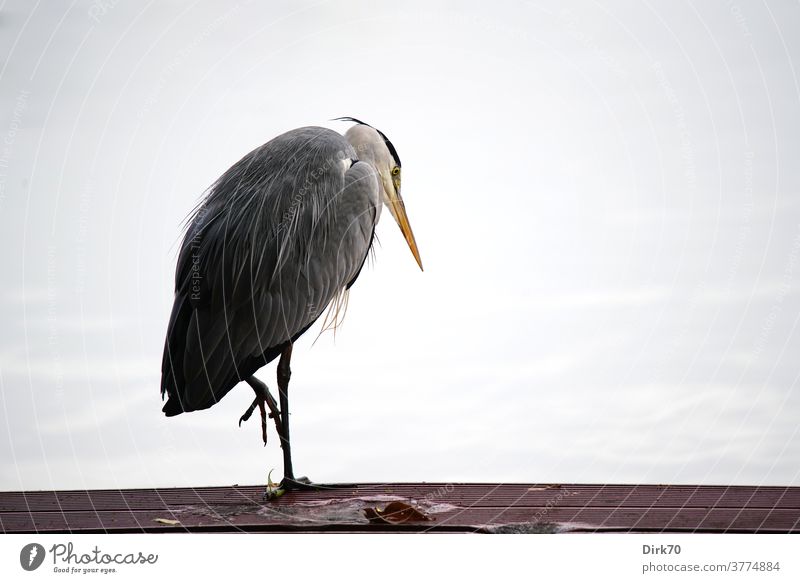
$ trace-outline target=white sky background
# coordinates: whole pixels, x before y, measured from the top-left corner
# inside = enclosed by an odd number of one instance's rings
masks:
[[[291,392],[294,468],[318,481],[540,481],[800,484],[800,166],[800,7],[797,3],[665,2],[543,2],[133,2],[100,2],[0,3],[0,391],[0,489],[77,488],[263,483],[270,468],[282,469],[275,429],[264,449],[257,419],[237,429],[237,419],[253,398],[244,384],[208,411],[167,419],[160,412],[159,377],[181,222],[207,186],[242,155],[280,133],[304,125],[348,126],[326,120],[348,114],[368,121],[389,135],[403,159],[404,195],[426,270],[421,274],[393,221],[382,222],[377,257],[352,290],[345,326],[312,345],[318,325],[295,346]],[[274,387],[274,362],[259,375]]]

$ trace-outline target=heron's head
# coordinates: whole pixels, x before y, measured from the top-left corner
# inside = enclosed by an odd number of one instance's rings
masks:
[[[338,118],[357,123],[346,132],[345,137],[356,150],[359,159],[371,163],[380,177],[383,201],[390,211],[402,232],[418,265],[422,269],[421,260],[413,232],[408,219],[401,193],[401,166],[399,156],[393,145],[383,133],[369,125],[352,118]]]

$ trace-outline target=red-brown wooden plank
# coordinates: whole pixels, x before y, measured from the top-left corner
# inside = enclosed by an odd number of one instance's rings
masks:
[[[504,507],[512,505],[539,506],[554,504],[561,506],[596,506],[687,507],[772,508],[776,507],[800,509],[800,488],[729,486],[573,485],[474,484],[367,484],[352,488],[301,494],[304,500],[321,500],[352,496],[396,496],[409,499],[451,503],[466,506],[485,506]],[[0,494],[0,512],[28,511],[109,510],[136,510],[170,508],[177,504],[238,504],[263,502],[264,486],[230,487],[142,489],[124,490],[8,492]],[[298,495],[292,494],[277,501],[278,505],[292,503]]]
[[[800,530],[800,488],[729,486],[588,485],[476,484],[367,484],[328,491],[289,493],[275,501],[264,502],[262,486],[43,492],[0,492],[0,528],[3,532],[70,531],[156,531],[170,528],[154,522],[153,518],[178,518],[186,530],[381,530],[493,529],[486,525],[534,525],[557,523],[556,529],[586,529],[779,532]],[[380,506],[395,498],[409,502],[434,516],[433,522],[416,525],[376,525],[365,523],[363,507]]]
[[[741,510],[659,509],[557,508],[553,509],[518,507],[501,510],[479,507],[465,510],[455,510],[436,515],[432,521],[400,525],[404,530],[486,530],[511,525],[525,525],[544,529],[551,524],[553,530],[590,530],[673,531],[789,532],[798,530],[798,517],[795,512],[784,510]],[[30,516],[22,513],[5,514],[2,521],[5,532],[153,531],[198,530],[256,531],[261,530],[305,530],[310,531],[333,530],[363,531],[397,529],[394,525],[375,525],[353,518],[346,520],[300,519],[275,513],[250,513],[242,511],[233,514],[201,512],[103,511],[97,512],[38,513]],[[180,526],[160,525],[155,518],[180,519]]]

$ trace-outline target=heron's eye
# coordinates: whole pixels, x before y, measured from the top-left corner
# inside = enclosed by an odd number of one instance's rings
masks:
[[[400,167],[398,166],[394,166],[391,171],[391,174],[394,176],[398,176],[400,173]]]

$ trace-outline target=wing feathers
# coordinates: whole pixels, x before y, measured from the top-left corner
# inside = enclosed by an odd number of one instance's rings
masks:
[[[345,171],[340,158],[356,156],[353,148],[337,133],[320,128],[303,128],[279,137],[248,154],[219,179],[197,211],[184,239],[176,271],[176,293],[162,364],[162,391],[170,397],[163,410],[169,415],[210,407],[242,380],[275,357],[285,345],[306,330],[359,273],[370,247],[379,210],[378,179],[370,165],[358,161]]]

